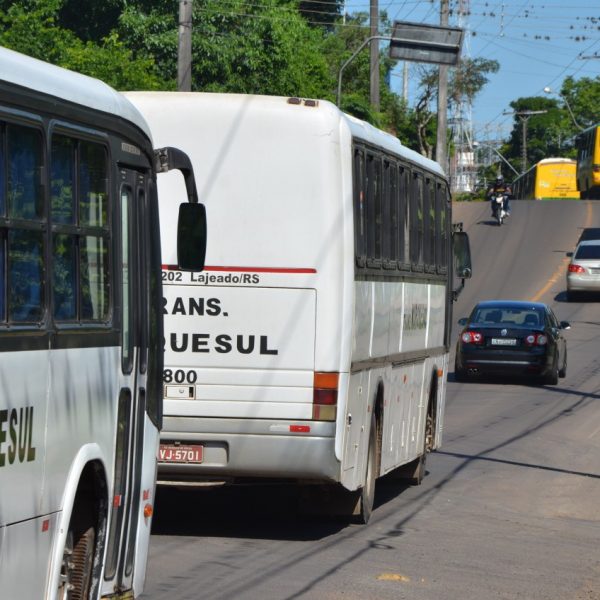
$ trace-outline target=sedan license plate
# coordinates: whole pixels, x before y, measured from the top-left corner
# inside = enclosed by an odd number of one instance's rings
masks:
[[[513,338],[492,338],[491,340],[491,344],[493,345],[510,346],[515,346],[517,342],[517,340]]]
[[[197,445],[179,445],[161,444],[159,450],[159,462],[200,464],[203,460],[203,446]]]

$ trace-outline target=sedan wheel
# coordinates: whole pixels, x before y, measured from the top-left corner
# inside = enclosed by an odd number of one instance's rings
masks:
[[[565,348],[565,352],[563,364],[562,368],[559,370],[558,375],[561,379],[566,377],[567,369],[567,352]]]
[[[558,383],[559,375],[558,367],[557,363],[558,359],[556,359],[555,363],[552,368],[552,369],[544,379],[543,383],[547,385],[555,385]]]
[[[468,376],[466,370],[458,367],[457,366],[455,362],[454,373],[454,378],[456,382],[466,382],[468,378]]]

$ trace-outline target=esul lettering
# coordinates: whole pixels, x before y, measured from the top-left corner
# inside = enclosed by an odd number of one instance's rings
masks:
[[[264,335],[257,336],[253,335],[241,335],[232,336],[225,334],[221,334],[214,337],[214,344],[211,345],[211,334],[199,333],[188,334],[186,333],[179,335],[173,332],[170,336],[170,350],[180,353],[188,351],[199,353],[209,353],[213,351],[224,354],[236,351],[240,354],[278,355],[278,350],[273,348],[269,348],[268,336]]]
[[[33,445],[33,407],[24,407],[17,409],[18,408],[0,410],[0,467],[6,466],[8,459],[8,464],[13,465],[17,459],[19,463],[27,462],[35,461],[36,449]],[[9,438],[7,443],[7,433]]]

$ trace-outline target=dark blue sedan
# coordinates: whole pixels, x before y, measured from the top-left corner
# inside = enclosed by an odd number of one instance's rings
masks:
[[[455,380],[464,381],[479,375],[509,375],[534,377],[542,383],[554,385],[558,383],[558,377],[566,377],[567,363],[567,345],[562,331],[570,328],[569,323],[564,321],[559,322],[550,307],[542,303],[518,301],[485,301],[477,304],[469,317],[458,320],[463,327],[457,342],[455,364]]]

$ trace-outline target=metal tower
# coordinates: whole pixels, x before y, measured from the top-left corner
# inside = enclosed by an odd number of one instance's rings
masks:
[[[452,114],[449,122],[452,126],[453,158],[450,164],[450,174],[452,191],[459,192],[466,192],[473,191],[475,186],[477,171],[473,141],[472,102],[467,97],[463,96],[455,100],[452,109]],[[457,26],[465,30],[462,54],[463,58],[470,58],[470,34],[468,26],[468,18],[470,14],[470,0],[453,0],[451,9],[457,20]]]

